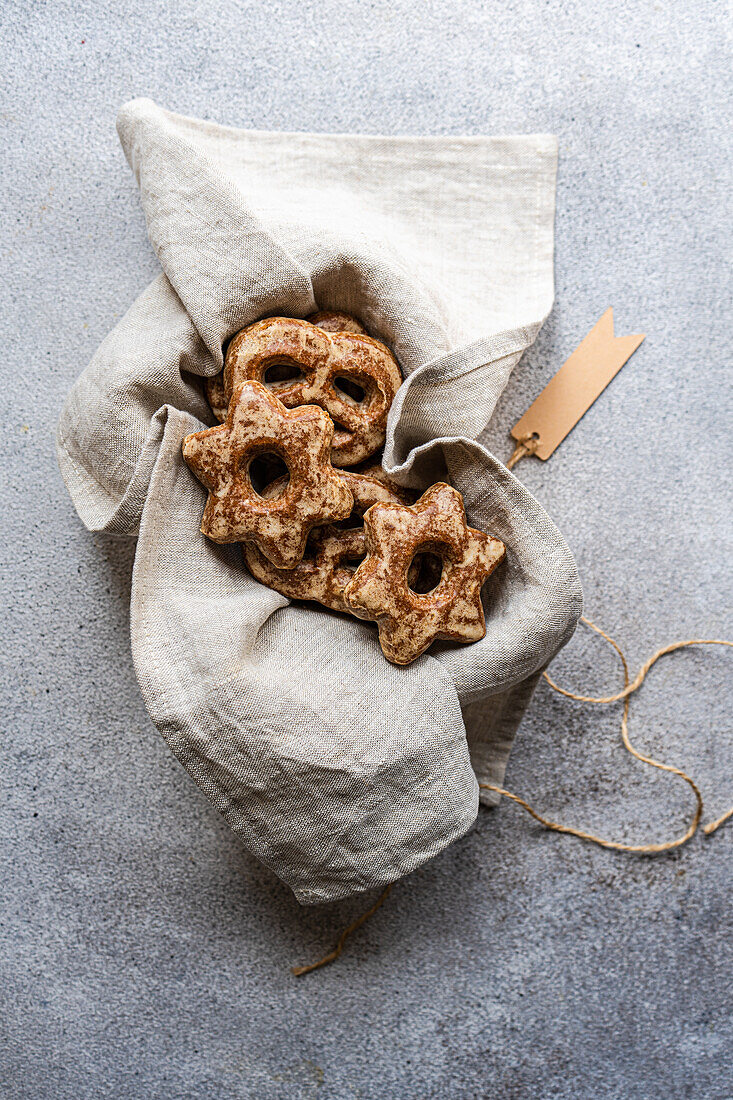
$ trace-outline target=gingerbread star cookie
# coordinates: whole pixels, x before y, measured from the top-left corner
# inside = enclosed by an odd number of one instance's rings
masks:
[[[352,510],[353,496],[347,484],[332,468],[329,459],[334,427],[329,417],[320,407],[305,405],[290,411],[259,382],[247,381],[234,388],[225,424],[186,436],[182,446],[184,460],[209,492],[201,527],[202,533],[216,542],[252,541],[277,568],[292,569],[302,559],[309,531],[316,526],[346,518]],[[270,500],[259,494],[252,480],[252,463],[264,455],[277,455],[287,468],[289,479],[284,490]]]
[[[338,524],[330,524],[312,529],[308,538],[304,558],[292,569],[277,569],[252,542],[243,547],[244,557],[250,573],[263,584],[293,599],[315,601],[334,610],[351,613],[344,599],[344,591],[366,553],[362,515],[376,502],[397,503],[414,501],[414,494],[389,481],[380,469],[381,478],[345,471],[339,473],[353,494],[354,504],[350,516]],[[263,490],[263,497],[275,497],[284,490],[284,479],[277,479]]]
[[[359,617],[377,621],[381,648],[389,661],[406,666],[423,653],[435,639],[474,642],[485,636],[486,627],[480,595],[483,583],[505,557],[505,544],[484,532],[468,527],[461,494],[443,482],[433,486],[412,506],[377,502],[363,517],[367,556],[346,587],[344,597],[351,611]],[[418,592],[410,587],[410,567],[417,554],[432,554],[442,561],[441,576],[430,592]]]

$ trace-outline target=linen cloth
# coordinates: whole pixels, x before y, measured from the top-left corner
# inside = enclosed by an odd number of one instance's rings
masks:
[[[148,233],[163,270],[110,333],[68,396],[58,426],[58,462],[74,503],[87,528],[137,537],[131,604],[131,650],[146,706],[169,746],[240,838],[307,903],[330,901],[395,880],[430,858],[470,828],[478,813],[478,781],[501,782],[515,732],[539,674],[575,629],[582,601],[573,556],[548,516],[516,478],[475,440],[486,425],[507,379],[551,308],[556,141],[550,136],[397,138],[246,132],[176,115],[138,99],[120,110],[117,132],[139,186]],[[373,625],[293,603],[248,576],[238,547],[211,544],[198,531],[206,493],[181,460],[183,436],[214,422],[200,381],[222,369],[222,346],[233,333],[265,315],[305,316],[318,309],[345,309],[394,350],[406,378],[390,413],[383,465],[396,479],[417,489],[447,479],[464,495],[469,522],[504,540],[508,557],[484,589],[487,637],[469,647],[440,643],[406,669],[383,659]]]

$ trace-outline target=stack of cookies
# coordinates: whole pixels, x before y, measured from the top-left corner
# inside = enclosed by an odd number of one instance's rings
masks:
[[[389,409],[403,379],[397,362],[387,346],[369,336],[357,320],[345,313],[321,312],[305,320],[277,317],[261,321],[237,333],[228,346],[222,373],[206,382],[207,398],[220,425],[187,436],[183,443],[184,460],[209,492],[201,527],[203,534],[217,543],[242,542],[247,567],[258,581],[293,599],[316,601],[329,608],[378,623],[380,644],[387,659],[398,665],[410,664],[437,639],[472,643],[486,634],[480,593],[483,583],[505,557],[504,543],[467,525],[462,495],[445,483],[435,484],[418,498],[389,480],[379,464]]]

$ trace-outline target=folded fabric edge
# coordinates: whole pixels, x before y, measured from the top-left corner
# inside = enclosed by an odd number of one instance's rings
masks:
[[[403,868],[393,874],[377,878],[359,888],[337,888],[327,891],[320,891],[289,884],[296,898],[301,905],[308,906],[331,903],[360,895],[376,889],[382,889],[388,885],[401,880],[437,856],[456,841],[467,834],[475,824],[479,812],[480,792],[476,782],[474,801],[466,809],[460,819],[455,822],[452,830],[445,832],[435,844],[428,850],[423,849],[405,861]]]
[[[478,146],[495,145],[498,151],[511,145],[513,153],[524,144],[527,153],[534,155],[539,151],[551,155],[557,155],[558,143],[557,135],[547,132],[520,134],[507,133],[494,135],[470,134],[375,134],[334,131],[330,132],[298,131],[275,131],[222,124],[211,120],[179,113],[160,105],[149,97],[141,96],[124,102],[118,110],[117,119],[118,129],[127,125],[131,117],[141,112],[148,112],[151,108],[177,123],[194,129],[231,138],[253,136],[265,139],[299,138],[312,138],[318,141],[336,141],[340,143],[351,140],[366,144],[413,144],[426,146],[444,146],[446,142],[454,141],[461,144]]]
[[[155,464],[169,414],[174,410],[166,404],[151,417],[148,432],[132,475],[123,494],[117,497],[99,481],[79,452],[72,453],[72,446],[65,430],[67,413],[66,406],[62,411],[57,427],[56,440],[56,454],[60,472],[75,508],[83,524],[90,531],[135,537],[138,532],[139,522],[152,470]]]
[[[471,763],[479,784],[491,784],[503,787],[505,773],[521,722],[530,704],[544,669],[544,667],[516,685],[485,700],[478,700],[462,707]],[[500,803],[501,796],[493,791],[479,789],[479,802],[484,808],[493,809]],[[490,736],[486,736],[486,728],[490,726]]]

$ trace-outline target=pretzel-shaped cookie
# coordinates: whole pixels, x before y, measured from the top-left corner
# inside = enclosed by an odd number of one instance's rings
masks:
[[[468,526],[461,494],[445,483],[438,483],[425,492],[414,506],[377,503],[363,516],[367,555],[345,589],[344,596],[351,611],[359,617],[378,621],[380,645],[388,660],[399,665],[409,664],[425,651],[435,639],[471,642],[485,636],[485,620],[480,596],[483,583],[505,557],[505,547],[501,541]],[[442,558],[442,575],[432,591],[419,593],[410,588],[408,569],[418,552],[434,554]]]
[[[347,313],[339,311],[323,310],[310,315],[306,318],[308,322],[328,332],[349,332],[367,335],[367,331],[356,318]]]
[[[305,319],[310,323],[328,332],[334,332],[345,331],[367,335],[366,331],[357,319],[346,312],[325,310],[310,315]],[[217,420],[223,422],[226,418],[228,403],[224,386],[223,370],[216,375],[205,379],[204,384],[207,399]]]
[[[309,403],[321,406],[331,415],[336,427],[332,448],[332,464],[339,466],[353,466],[372,454],[384,443],[388,411],[402,380],[398,364],[386,346],[364,334],[346,331],[328,332],[306,321],[276,317],[261,321],[243,330],[233,338],[227,350],[224,369],[224,395],[229,395],[237,384],[247,379],[263,382],[289,409]]]
[[[398,486],[371,476],[344,471],[340,475],[348,486],[353,496],[354,503],[351,515],[338,526],[331,524],[313,529],[309,535],[304,558],[292,569],[278,569],[250,542],[242,548],[249,572],[261,583],[293,599],[316,601],[334,610],[351,613],[343,597],[344,590],[354,575],[354,570],[366,553],[362,518],[365,511],[376,503],[408,503],[415,496]],[[273,482],[262,491],[264,497],[276,496],[284,490],[285,478]]]
[[[186,463],[209,491],[201,527],[202,533],[216,542],[252,541],[275,566],[290,570],[302,559],[309,531],[315,526],[347,517],[352,509],[353,497],[346,482],[332,469],[329,458],[334,426],[324,410],[311,404],[290,411],[259,382],[248,381],[238,384],[231,398],[226,423],[187,436],[181,445]],[[282,492],[269,500],[260,495],[252,483],[251,464],[258,456],[275,453],[286,463],[290,479]]]

